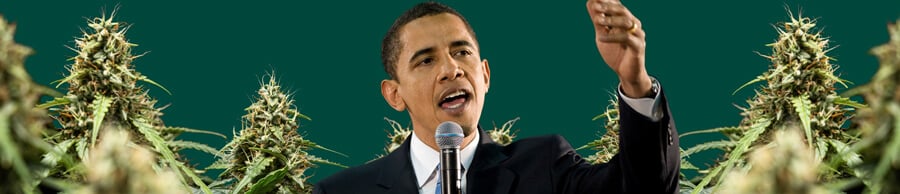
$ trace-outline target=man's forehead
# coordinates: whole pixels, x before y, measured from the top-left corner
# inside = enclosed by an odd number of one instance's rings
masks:
[[[467,41],[475,45],[475,42],[466,25],[459,17],[449,13],[443,13],[434,15],[422,17],[414,20],[403,26],[399,39],[403,47],[403,53],[410,53],[420,49],[438,46],[444,44],[448,45],[455,41]]]

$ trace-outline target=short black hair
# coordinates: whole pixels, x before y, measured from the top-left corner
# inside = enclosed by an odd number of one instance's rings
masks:
[[[471,36],[475,39],[475,34],[472,28],[466,19],[462,15],[452,8],[443,4],[435,2],[424,2],[416,5],[405,12],[399,17],[395,21],[388,31],[383,40],[381,56],[385,72],[389,75],[391,79],[397,80],[396,70],[396,66],[402,45],[399,39],[400,35],[399,32],[401,28],[410,22],[416,19],[439,14],[448,13],[457,16],[462,20]]]

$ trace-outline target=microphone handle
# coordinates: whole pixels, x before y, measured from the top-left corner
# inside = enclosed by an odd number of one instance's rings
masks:
[[[440,189],[442,194],[461,194],[461,164],[459,158],[459,148],[452,148],[448,149],[441,149],[441,177],[442,185]]]

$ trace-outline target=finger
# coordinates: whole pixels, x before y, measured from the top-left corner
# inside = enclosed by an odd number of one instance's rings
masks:
[[[598,35],[597,38],[599,41],[607,43],[624,43],[630,40],[628,40],[630,35],[626,33],[622,33],[621,32],[617,33],[609,33],[605,35],[602,36]]]
[[[645,33],[641,30],[637,30],[633,32],[624,32],[614,31],[604,35],[597,35],[597,39],[601,42],[608,43],[617,43],[622,44],[629,47],[636,48],[643,48],[645,43],[643,35]]]
[[[591,5],[591,11],[595,14],[611,16],[627,15],[631,15],[630,11],[625,7],[621,3],[612,1],[598,1],[594,2],[589,2]]]
[[[642,36],[629,36],[628,42],[626,44],[631,48],[633,48],[637,50],[643,51],[646,45],[645,46],[646,43],[645,38]]]
[[[605,16],[607,17],[602,17],[600,18],[596,21],[598,25],[606,26],[614,28],[619,28],[629,30],[633,27],[637,28],[638,26],[639,28],[637,21],[631,17],[619,16]]]
[[[596,15],[598,16],[595,16],[591,17],[591,22],[593,23],[595,31],[596,29],[597,31],[598,32],[610,32],[608,31],[612,29],[612,27],[605,25],[601,24],[600,21],[606,20],[606,16]]]

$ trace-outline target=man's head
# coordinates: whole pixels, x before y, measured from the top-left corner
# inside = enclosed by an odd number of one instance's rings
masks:
[[[484,103],[484,97],[489,87],[490,73],[487,61],[480,58],[478,45],[473,32],[467,21],[456,11],[444,5],[432,2],[418,4],[407,11],[397,19],[385,37],[382,49],[382,59],[386,73],[390,74],[390,79],[383,80],[381,86],[384,99],[397,111],[408,110],[412,121],[414,130],[418,133],[433,134],[435,128],[443,121],[453,121],[459,123],[468,137],[476,129]]]

